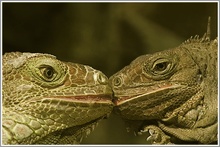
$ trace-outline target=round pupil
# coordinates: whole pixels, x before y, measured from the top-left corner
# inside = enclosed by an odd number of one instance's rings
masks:
[[[44,70],[44,75],[48,78],[52,78],[53,76],[54,71],[53,70],[51,67],[49,67]]]

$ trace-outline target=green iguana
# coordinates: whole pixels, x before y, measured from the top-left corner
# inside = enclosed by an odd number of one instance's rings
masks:
[[[131,129],[136,129],[135,131],[140,132],[137,134],[149,133],[147,140],[154,144],[190,143],[188,144],[196,143],[203,144],[216,143],[218,134],[218,108],[217,87],[218,83],[217,74],[217,39],[210,41],[210,18],[209,21],[207,31],[203,37],[199,38],[198,36],[192,37],[179,46],[175,48],[151,54],[143,55],[131,62],[131,64],[125,67],[110,78],[115,98],[115,112],[119,114],[124,119],[129,123]]]
[[[35,53],[29,53],[11,52],[3,55],[2,100],[2,143],[5,144],[77,144],[94,129],[98,121],[107,117],[111,112],[113,107],[112,98],[112,91],[109,85],[107,77],[103,73],[88,66],[67,62],[58,61],[55,56],[47,54]]]

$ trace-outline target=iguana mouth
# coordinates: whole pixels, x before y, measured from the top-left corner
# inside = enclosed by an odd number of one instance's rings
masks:
[[[93,103],[102,103],[111,104],[113,105],[112,101],[113,97],[112,99],[112,94],[102,94],[98,95],[76,95],[78,96],[72,95],[61,96],[56,95],[50,96],[39,97],[32,99],[29,100],[33,102],[39,101],[45,103],[49,103],[53,102],[58,103],[82,103],[86,104]]]
[[[102,95],[85,95],[69,96],[45,96],[44,98],[38,99],[45,102],[48,101],[55,101],[59,100],[65,103],[65,102],[69,102],[74,103],[74,102],[79,103],[112,103],[112,95],[110,94],[102,94],[104,95],[100,94]]]

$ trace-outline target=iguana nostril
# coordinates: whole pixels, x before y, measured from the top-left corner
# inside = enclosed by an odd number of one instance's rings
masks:
[[[94,80],[101,84],[107,84],[108,83],[108,79],[103,73],[99,72],[97,73],[95,73],[94,76]]]
[[[122,80],[121,77],[115,77],[113,80],[112,84],[115,86],[117,86],[117,87],[121,85],[122,84]]]

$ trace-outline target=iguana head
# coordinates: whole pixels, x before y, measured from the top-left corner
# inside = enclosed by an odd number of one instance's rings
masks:
[[[11,53],[6,53],[3,57],[3,111],[3,121],[3,125],[12,120],[17,124],[17,126],[7,125],[3,126],[14,131],[9,135],[13,135],[11,142],[15,142],[25,144],[39,143],[50,144],[64,144],[75,143],[81,140],[82,136],[87,135],[94,127],[95,122],[107,116],[111,111],[113,107],[111,100],[112,91],[109,86],[107,77],[103,73],[88,66],[74,63],[64,62],[58,60],[52,55],[36,53],[24,53],[15,52]],[[22,127],[26,127],[26,132],[23,132],[23,136],[18,132]]]
[[[164,51],[149,55],[143,55],[134,60],[129,66],[127,66],[117,73],[110,78],[116,100],[115,102],[118,107],[120,114],[129,119],[137,120],[138,119],[142,120],[147,119],[160,119],[168,117],[172,112],[175,109],[179,107],[188,100],[196,93],[201,89],[200,86],[202,81],[202,77],[201,72],[198,66],[188,53],[180,47],[179,48]]]
[[[206,87],[208,83],[207,76],[208,75],[214,78],[213,84],[217,82],[216,77],[217,76],[216,71],[216,55],[217,41],[211,41],[205,37],[200,38],[196,36],[197,37],[191,38],[179,46],[175,48],[151,54],[143,55],[131,62],[131,64],[125,67],[110,78],[110,80],[114,94],[115,100],[115,112],[120,114],[123,118],[133,120],[161,120],[171,122],[178,125],[186,127],[192,127],[199,118],[201,119],[204,113],[199,113],[204,110],[203,102],[205,89],[213,89],[212,86]],[[208,65],[209,60],[211,61],[209,56],[214,56],[212,59],[215,65]],[[214,55],[208,55],[209,53]]]

